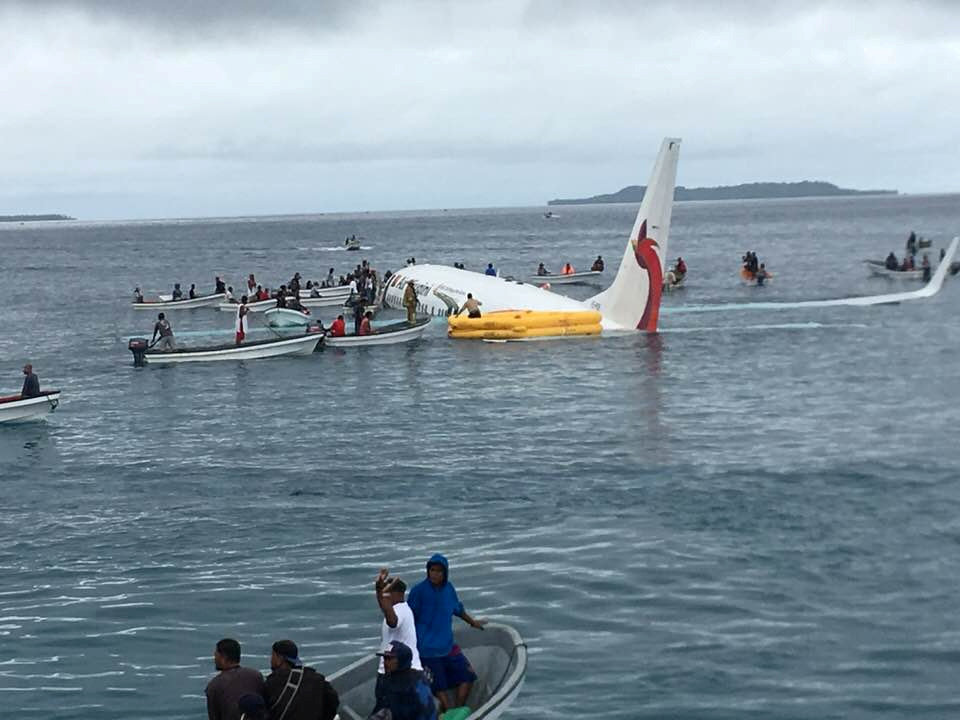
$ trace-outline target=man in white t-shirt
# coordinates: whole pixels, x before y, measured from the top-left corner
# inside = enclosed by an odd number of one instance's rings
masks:
[[[375,583],[375,589],[379,606],[383,615],[381,649],[389,648],[392,641],[399,641],[411,649],[413,654],[411,667],[416,670],[423,670],[417,648],[417,640],[415,623],[412,611],[405,601],[406,584],[399,578],[389,578],[388,571],[385,567],[380,572]],[[383,658],[381,656],[378,672],[381,677],[384,673]]]

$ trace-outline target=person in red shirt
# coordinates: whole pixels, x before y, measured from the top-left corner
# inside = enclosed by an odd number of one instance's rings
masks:
[[[372,312],[367,311],[364,316],[360,324],[359,331],[360,336],[373,334],[373,331],[371,323],[372,316]]]
[[[341,337],[345,335],[345,323],[343,315],[338,315],[335,321],[331,324],[329,332],[331,336],[337,337]]]

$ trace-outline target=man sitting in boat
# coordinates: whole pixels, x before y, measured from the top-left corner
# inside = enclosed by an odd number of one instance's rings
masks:
[[[180,283],[175,283],[174,288],[172,292],[172,300],[174,301],[183,300],[183,293],[180,287]]]
[[[765,264],[761,263],[758,269],[755,274],[755,278],[758,286],[762,286],[766,279],[770,277],[769,273],[765,270]]]
[[[345,323],[344,316],[341,314],[334,320],[330,327],[329,332],[332,337],[341,337],[345,336]]]
[[[597,258],[593,263],[591,267],[591,271],[603,272],[605,268],[605,264],[602,258],[599,254]]]
[[[270,299],[270,294],[268,290],[257,284],[255,296],[257,301],[262,301]]]
[[[481,313],[479,307],[482,303],[473,298],[472,294],[468,292],[467,298],[463,306],[459,308],[455,314],[455,316],[459,316],[462,312],[467,311],[469,318],[481,318]]]
[[[898,268],[898,262],[894,252],[891,251],[885,260],[885,267],[887,270],[896,271]]]
[[[374,334],[371,322],[373,315],[372,311],[366,311],[359,325],[358,335],[364,336]]]
[[[271,672],[266,680],[264,694],[271,718],[289,720],[333,720],[339,707],[339,697],[336,691],[323,675],[312,668],[304,666],[298,655],[298,646],[292,640],[281,640],[273,643],[270,662]]]
[[[195,286],[195,284],[191,284],[188,295],[189,299],[195,299],[197,296]]]
[[[487,621],[475,619],[467,613],[448,577],[449,567],[447,559],[442,554],[434,554],[427,562],[427,577],[411,590],[408,601],[415,619],[419,655],[423,666],[432,674],[432,691],[439,701],[441,713],[452,707],[460,707],[465,705],[476,676],[469,662],[458,646],[454,645],[451,621],[454,616],[459,617],[473,627],[482,628]],[[451,705],[447,696],[449,690],[455,690],[455,704]]]
[[[379,676],[375,690],[376,701],[371,720],[379,720],[384,717],[393,720],[435,720],[437,716],[437,709],[428,683],[422,671],[412,666],[414,650],[404,642],[394,640],[377,653],[381,658],[384,673]]]
[[[225,296],[224,301],[228,303],[238,303],[234,296],[232,286],[228,286],[225,292]]]
[[[215,294],[224,294],[226,291],[226,286],[224,282],[219,276],[215,276]]]
[[[538,266],[536,274],[539,276],[551,275],[550,271],[545,267],[544,263],[540,262]]]
[[[134,293],[134,298],[133,303],[144,303],[144,298],[140,288],[136,286]]]
[[[496,276],[497,272],[492,263],[488,263],[488,265],[485,271],[485,275],[492,276]]]
[[[33,371],[32,364],[28,363],[23,367],[23,373],[25,376],[21,392],[21,398],[24,399],[36,397],[40,396],[40,389],[38,377]]]
[[[174,351],[176,348],[172,328],[164,313],[162,312],[158,314],[158,319],[155,324],[151,341],[151,346],[156,344],[161,351]]]
[[[678,280],[678,282],[683,279],[687,271],[687,267],[682,257],[678,257],[674,270]]]
[[[563,275],[571,275],[575,273],[574,267],[569,262],[564,265],[562,272]]]

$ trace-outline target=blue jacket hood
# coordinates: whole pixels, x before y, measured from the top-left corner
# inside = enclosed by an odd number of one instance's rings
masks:
[[[429,581],[429,569],[431,565],[438,564],[442,566],[443,570],[443,582],[444,586],[448,582],[449,570],[449,564],[447,558],[443,555],[439,553],[434,553],[426,563],[427,576]]]

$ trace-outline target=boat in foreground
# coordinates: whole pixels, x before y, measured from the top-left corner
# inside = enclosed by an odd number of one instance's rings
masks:
[[[375,328],[375,333],[368,335],[353,335],[335,336],[327,335],[324,341],[325,347],[361,347],[375,345],[388,345],[409,342],[417,339],[422,336],[430,322],[430,318],[422,318],[411,325],[405,321],[395,323]]]
[[[4,397],[0,397],[0,422],[14,422],[38,419],[55,410],[59,406],[60,390],[42,390],[38,396],[26,398],[19,394]]]
[[[603,273],[600,271],[583,271],[566,274],[559,274],[537,275],[530,276],[530,281],[537,283],[550,283],[551,285],[564,284],[590,284],[599,281]]]
[[[527,648],[520,635],[512,626],[490,623],[483,628],[461,627],[455,631],[455,642],[463,651],[478,676],[466,703],[471,709],[468,720],[492,720],[500,717],[517,697],[524,681],[527,665]],[[339,715],[342,720],[366,720],[375,705],[375,687],[379,659],[375,654],[371,654],[326,677],[340,697]]]
[[[227,296],[222,293],[220,294],[214,294],[179,300],[164,300],[162,295],[160,300],[156,301],[136,302],[132,304],[133,309],[140,310],[151,310],[155,309],[164,311],[178,309],[191,309],[218,305]]]
[[[129,348],[134,355],[134,365],[139,367],[145,364],[175,364],[189,362],[201,362],[235,360],[249,360],[291,355],[307,355],[312,354],[323,339],[323,335],[318,332],[290,337],[281,337],[243,343],[238,345],[232,343],[212,346],[178,348],[174,351],[163,351],[149,350],[147,340],[143,338],[134,338],[129,341]]]

